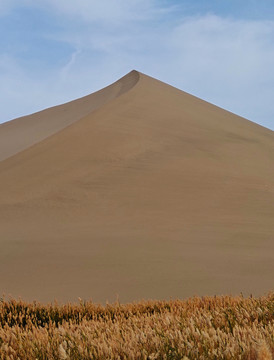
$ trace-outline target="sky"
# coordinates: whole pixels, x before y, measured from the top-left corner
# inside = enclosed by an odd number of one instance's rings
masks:
[[[99,0],[0,0],[0,123],[21,116],[92,93],[115,81],[133,69],[140,71],[271,129],[274,129],[274,0],[268,0]]]

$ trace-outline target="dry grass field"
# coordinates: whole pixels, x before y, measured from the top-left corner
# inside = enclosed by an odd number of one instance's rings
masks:
[[[104,306],[82,301],[76,305],[69,304],[63,305],[53,304],[45,306],[38,303],[27,303],[20,301],[2,299],[0,306],[0,359],[40,360],[51,359],[70,360],[111,359],[251,359],[269,360],[273,358],[274,350],[274,292],[267,296],[258,298],[231,297],[227,296],[219,297],[197,297],[186,300],[156,301],[146,301],[124,305],[118,303]]]

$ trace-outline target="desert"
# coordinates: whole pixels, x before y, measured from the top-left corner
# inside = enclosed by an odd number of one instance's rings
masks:
[[[18,119],[0,125],[0,281],[2,293],[29,301],[35,300],[47,303],[55,299],[60,302],[77,301],[78,298],[104,303],[118,300],[123,303],[145,299],[172,299],[221,294],[260,296],[273,289],[274,255],[274,142],[273,131],[231,113],[153,78],[134,70],[110,86],[86,97]]]

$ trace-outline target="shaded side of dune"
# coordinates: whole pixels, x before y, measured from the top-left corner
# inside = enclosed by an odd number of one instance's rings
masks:
[[[33,145],[54,134],[99,108],[108,102],[128,91],[138,82],[139,74],[136,70],[132,72],[120,79],[116,82],[105,88],[92,94],[70,102],[41,111],[40,112],[13,120],[0,125],[0,161],[20,152]]]

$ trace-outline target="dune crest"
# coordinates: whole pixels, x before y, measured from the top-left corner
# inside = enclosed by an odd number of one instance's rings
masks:
[[[117,83],[88,97],[17,120],[0,127],[0,137],[5,137],[7,126],[10,132],[10,144],[2,145],[2,157],[10,156],[0,163],[0,292],[30,300],[51,301],[55,299],[63,301],[92,298],[95,302],[115,301],[118,295],[121,302],[145,299],[183,298],[195,295],[234,294],[260,295],[273,289],[274,257],[274,136],[272,131],[233,114],[141,73],[132,72]],[[60,119],[63,107],[68,109],[69,118]],[[29,126],[37,121],[39,130],[33,133]],[[45,133],[43,127],[47,122],[50,113],[49,124]]]
[[[108,102],[118,97],[135,86],[139,79],[139,73],[135,69],[114,83],[96,92],[73,101],[60,105],[49,108],[45,110],[4,123],[0,125],[0,161],[5,159],[31,146],[63,129],[68,126],[94,111]]]

